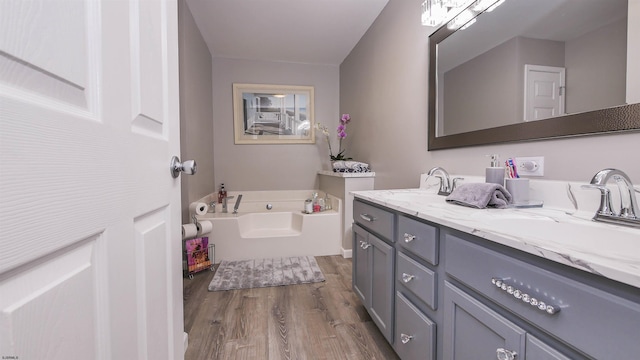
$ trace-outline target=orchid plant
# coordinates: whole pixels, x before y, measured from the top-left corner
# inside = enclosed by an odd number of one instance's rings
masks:
[[[333,151],[331,145],[330,134],[328,129],[326,126],[319,123],[315,127],[322,132],[326,139],[329,148],[330,156],[331,161],[350,160],[353,158],[349,157],[345,157],[344,153],[346,149],[342,149],[342,140],[347,137],[346,130],[346,126],[351,120],[350,114],[344,114],[341,116],[340,123],[336,129],[339,142],[339,146],[337,155],[333,155]]]

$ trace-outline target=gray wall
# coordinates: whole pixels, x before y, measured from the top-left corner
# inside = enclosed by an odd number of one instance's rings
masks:
[[[318,65],[219,58],[214,57],[212,78],[213,86],[213,134],[215,175],[214,182],[217,188],[223,182],[228,190],[297,190],[314,189],[318,188],[317,171],[329,167],[329,155],[324,137],[317,135],[317,144],[257,145],[234,145],[232,90],[232,83],[241,83],[314,86],[314,94],[315,120],[335,129],[339,120],[339,67],[332,65]],[[337,139],[333,137],[334,145],[337,145]]]
[[[567,88],[566,105],[567,114],[625,104],[626,76],[626,44],[627,18],[596,30],[579,38],[566,42],[566,48]],[[601,85],[595,88],[593,84]]]
[[[371,163],[376,173],[375,188],[380,189],[418,187],[419,174],[434,166],[443,166],[452,173],[483,176],[488,162],[486,154],[499,153],[503,159],[514,156],[545,156],[545,179],[588,181],[598,170],[608,167],[616,167],[625,170],[636,183],[640,183],[640,169],[637,165],[638,143],[640,139],[640,133],[628,133],[484,146],[427,152],[427,96],[428,36],[434,29],[420,25],[420,6],[423,0],[391,0],[372,26],[340,67],[340,112],[349,112],[360,121],[353,123],[355,133],[352,146],[352,155],[360,160]]]
[[[183,223],[188,222],[188,207],[190,203],[214,191],[213,175],[214,151],[212,139],[213,133],[212,113],[211,55],[197,27],[185,0],[179,0],[179,55],[180,89],[180,120],[181,160],[195,159],[197,164],[197,173],[192,176],[181,176],[182,192],[182,211]]]

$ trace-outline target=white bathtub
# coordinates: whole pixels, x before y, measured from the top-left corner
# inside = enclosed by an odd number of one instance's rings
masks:
[[[222,260],[235,260],[310,255],[317,256],[341,254],[342,236],[342,203],[340,199],[329,195],[332,210],[309,214],[303,213],[305,199],[310,198],[313,192],[317,192],[324,197],[324,193],[314,190],[297,190],[295,191],[240,191],[228,192],[228,196],[234,196],[228,200],[228,213],[222,213],[222,204],[216,204],[216,212],[197,216],[198,220],[210,220],[213,225],[211,233],[202,236],[209,236],[209,242],[215,244],[215,262],[218,263]],[[208,204],[217,198],[217,194],[210,194],[197,201]],[[232,214],[235,202],[240,194],[243,195],[237,214]],[[271,210],[266,208],[271,204]]]

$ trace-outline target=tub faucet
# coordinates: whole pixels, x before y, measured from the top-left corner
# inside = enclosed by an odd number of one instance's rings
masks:
[[[640,227],[640,218],[637,216],[640,215],[635,194],[635,189],[632,182],[626,173],[620,170],[611,168],[607,168],[599,171],[593,177],[589,185],[581,186],[586,189],[597,189],[601,192],[600,205],[593,219],[594,220],[636,227]],[[620,205],[621,207],[619,212],[614,211],[612,207],[611,194],[610,190],[606,185],[610,178],[614,180],[620,193]]]
[[[239,195],[238,196],[234,206],[233,213],[233,214],[237,214],[238,213],[238,209],[243,195],[241,194]]]
[[[228,199],[233,198],[235,197],[233,196],[226,196],[223,198],[222,207],[222,213],[228,213]]]
[[[450,195],[453,190],[456,186],[458,180],[463,180],[463,178],[454,178],[452,182],[448,173],[444,168],[440,167],[434,167],[428,171],[427,176],[434,176],[440,179],[440,185],[438,195],[446,195],[444,196]],[[440,175],[435,175],[436,173],[440,173]]]

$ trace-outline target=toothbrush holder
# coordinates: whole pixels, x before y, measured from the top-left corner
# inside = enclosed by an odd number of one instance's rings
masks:
[[[505,181],[505,187],[507,191],[511,194],[513,203],[516,204],[521,203],[525,203],[529,201],[529,179],[517,178],[506,178]]]

